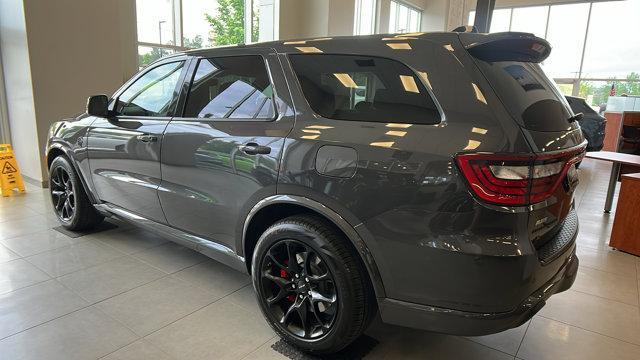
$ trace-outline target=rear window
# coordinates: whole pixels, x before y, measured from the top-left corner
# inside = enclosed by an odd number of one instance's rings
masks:
[[[478,61],[479,66],[498,95],[508,110],[520,125],[530,130],[541,131],[563,131],[572,125],[567,121],[572,115],[564,96],[558,91],[556,87],[546,76],[538,64],[533,63],[506,61],[488,62]]]
[[[436,124],[440,122],[440,115],[431,97],[418,76],[404,64],[394,60],[376,57],[341,55],[302,54],[290,56],[290,60],[309,105],[317,114],[327,118],[335,119],[361,121],[426,124]]]

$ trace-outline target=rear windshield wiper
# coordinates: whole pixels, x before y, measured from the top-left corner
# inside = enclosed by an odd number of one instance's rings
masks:
[[[567,119],[568,122],[571,123],[575,121],[579,121],[583,119],[584,115],[582,112],[579,112],[572,116]]]

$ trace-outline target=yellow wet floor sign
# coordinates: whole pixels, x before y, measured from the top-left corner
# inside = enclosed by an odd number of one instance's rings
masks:
[[[13,193],[13,189],[16,189],[21,192],[25,191],[24,184],[10,144],[0,144],[0,189],[3,197],[9,196]]]

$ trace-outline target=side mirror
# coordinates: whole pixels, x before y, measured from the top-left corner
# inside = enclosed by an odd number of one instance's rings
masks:
[[[109,115],[108,106],[108,97],[105,95],[95,95],[89,97],[87,101],[86,112],[87,110],[88,115],[102,117],[106,117]]]

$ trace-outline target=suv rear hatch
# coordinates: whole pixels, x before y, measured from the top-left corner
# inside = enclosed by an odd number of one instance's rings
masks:
[[[532,154],[515,154],[494,158],[495,155],[484,156],[476,154],[459,157],[458,161],[468,180],[470,174],[481,174],[479,180],[499,195],[498,202],[484,199],[502,205],[527,205],[529,209],[529,235],[543,262],[551,261],[561,248],[549,252],[543,247],[556,244],[548,244],[552,239],[556,239],[565,232],[570,231],[568,242],[577,229],[577,223],[572,205],[574,191],[578,181],[575,166],[582,158],[586,144],[579,126],[566,100],[554,84],[544,73],[539,63],[547,57],[551,50],[549,43],[531,34],[517,33],[479,34],[465,33],[459,35],[461,41],[514,121],[519,125],[532,150]],[[487,195],[485,189],[481,189],[479,196]]]

